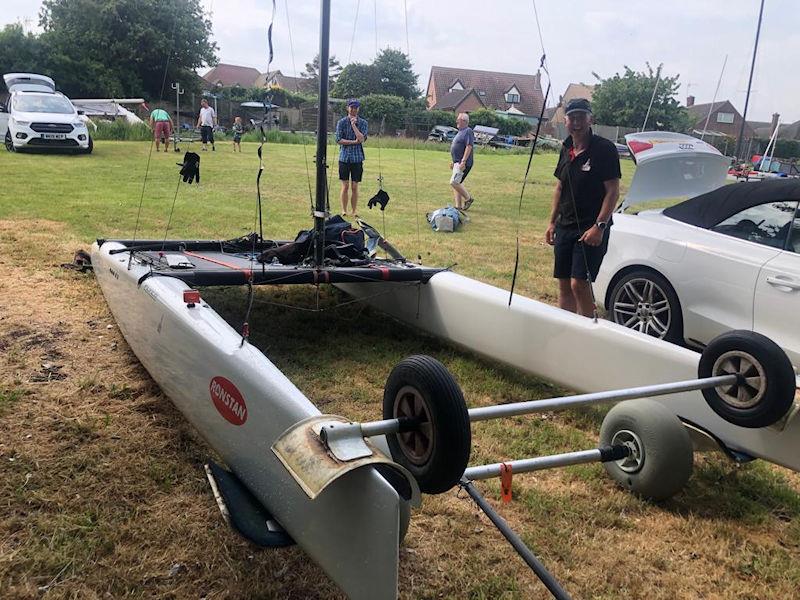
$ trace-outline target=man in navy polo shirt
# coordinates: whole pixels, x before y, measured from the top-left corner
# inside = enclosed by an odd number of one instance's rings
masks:
[[[549,225],[545,234],[546,243],[554,246],[555,263],[554,276],[559,281],[559,307],[590,317],[595,314],[590,285],[595,280],[608,245],[612,213],[619,197],[620,163],[615,145],[607,139],[594,135],[591,129],[592,119],[591,105],[587,99],[573,99],[566,105],[566,125],[570,136],[564,141],[554,175],[558,180],[554,192]]]
[[[358,186],[362,179],[365,156],[362,143],[366,140],[368,131],[368,124],[366,120],[358,116],[361,103],[356,99],[350,99],[347,103],[347,116],[339,120],[336,127],[335,140],[340,147],[339,160],[339,178],[342,184],[340,197],[344,216],[348,216],[348,189],[350,193],[349,203],[352,207],[351,216],[357,216]]]

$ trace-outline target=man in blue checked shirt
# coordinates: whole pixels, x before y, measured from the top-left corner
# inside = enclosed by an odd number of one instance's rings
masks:
[[[351,216],[357,216],[358,185],[363,175],[363,163],[365,159],[363,144],[367,137],[368,131],[368,124],[366,120],[358,116],[361,103],[356,99],[350,99],[347,103],[347,109],[348,115],[339,120],[336,127],[336,142],[340,145],[339,162],[339,178],[341,182],[341,200],[344,216],[348,216],[348,189],[350,198],[349,202],[352,207]]]

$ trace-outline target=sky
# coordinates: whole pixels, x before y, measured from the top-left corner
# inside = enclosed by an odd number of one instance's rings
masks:
[[[594,73],[606,78],[623,71],[626,65],[637,71],[662,64],[665,75],[680,75],[680,103],[691,93],[698,103],[712,102],[722,72],[717,101],[729,99],[742,113],[756,31],[760,0],[672,0],[668,2],[625,0],[515,0],[332,0],[331,52],[342,64],[373,61],[377,48],[393,47],[409,53],[422,90],[426,89],[431,65],[531,74],[537,71],[544,46],[553,90],[547,105],[554,105],[570,82],[596,83]],[[776,111],[784,124],[800,120],[800,82],[795,65],[800,52],[800,3],[796,0],[765,0],[764,16],[747,120],[769,121]],[[273,6],[269,0],[200,0],[212,24],[220,61],[266,70],[268,57],[266,33]],[[277,0],[273,39],[275,56],[271,69],[280,69],[285,75],[298,75],[318,51],[320,1],[316,0]],[[1,0],[0,24],[27,21],[35,32],[41,0]],[[534,7],[538,13],[543,38],[539,37]]]

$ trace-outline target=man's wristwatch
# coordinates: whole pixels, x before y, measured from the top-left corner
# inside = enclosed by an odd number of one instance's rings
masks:
[[[603,231],[607,226],[607,221],[597,221],[595,225],[597,226],[599,230]]]

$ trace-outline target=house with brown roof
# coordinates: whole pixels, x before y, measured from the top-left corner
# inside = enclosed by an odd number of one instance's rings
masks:
[[[428,109],[446,110],[456,112],[469,112],[483,108],[494,110],[502,116],[522,118],[531,121],[538,119],[544,101],[541,84],[541,73],[534,75],[506,73],[448,67],[432,66],[427,89],[426,100]]]
[[[255,83],[255,87],[274,87],[281,88],[290,92],[300,92],[313,91],[313,81],[309,79],[300,77],[295,77],[284,75],[280,70],[276,70],[261,74]]]
[[[223,63],[220,63],[202,76],[205,81],[214,86],[231,87],[237,86],[245,88],[255,87],[257,79],[261,76],[259,70],[251,67],[247,67]]]
[[[742,116],[729,100],[725,100],[713,103],[695,104],[693,96],[688,96],[686,109],[692,118],[692,124],[690,131],[701,133],[706,129],[706,135],[723,135],[738,139],[742,123]],[[756,133],[749,124],[745,123],[744,134],[744,139],[752,139]],[[708,127],[704,126],[708,118]]]

